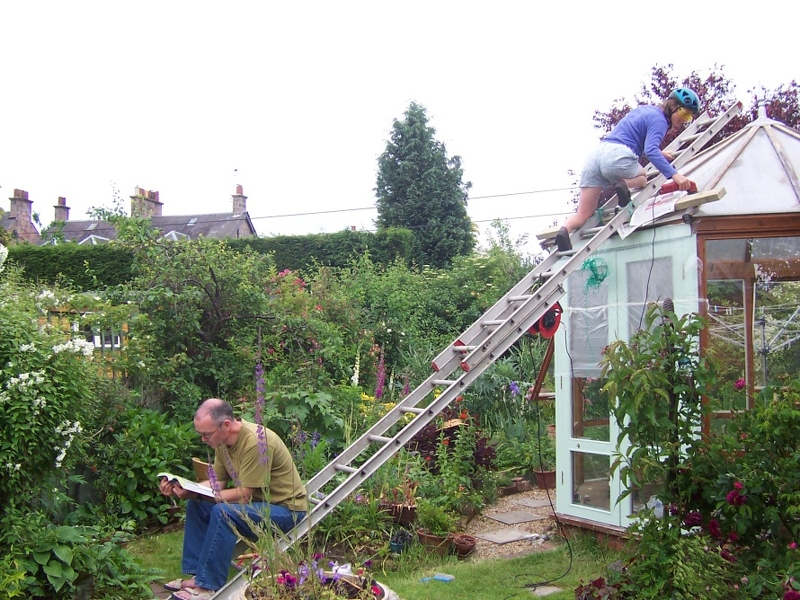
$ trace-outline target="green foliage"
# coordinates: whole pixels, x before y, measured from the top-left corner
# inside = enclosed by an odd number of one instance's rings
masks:
[[[696,355],[695,341],[704,322],[694,315],[681,318],[652,306],[647,312],[645,329],[628,343],[616,342],[605,351],[603,372],[609,396],[618,400],[612,410],[622,433],[618,441],[619,463],[627,483],[633,487],[667,484],[658,495],[665,503],[663,518],[653,518],[653,511],[643,510],[634,529],[637,538],[623,571],[610,571],[599,583],[580,590],[579,598],[741,598],[775,598],[800,577],[798,542],[800,535],[800,494],[795,483],[800,475],[800,443],[796,434],[800,424],[800,380],[793,381],[783,389],[766,389],[754,409],[737,414],[724,430],[700,438],[700,426],[706,410],[700,397],[719,394],[714,363]]]
[[[475,243],[472,224],[466,212],[467,193],[472,184],[462,182],[463,171],[459,155],[448,158],[444,144],[435,140],[435,129],[429,125],[425,109],[412,101],[404,115],[404,121],[394,120],[391,137],[383,154],[379,157],[376,190],[379,230],[394,227],[410,229],[415,235],[415,259],[418,264],[440,267],[450,264],[455,256],[469,254]]]
[[[13,245],[9,250],[9,256],[18,265],[23,268],[27,279],[49,285],[62,284],[84,291],[99,290],[131,279],[132,275],[131,271],[133,256],[124,249],[110,245],[80,245],[73,243],[65,243],[57,245],[37,246],[27,244]]]
[[[198,440],[190,421],[176,426],[169,421],[166,415],[152,410],[142,408],[129,411],[119,417],[120,427],[99,447],[96,458],[97,488],[102,495],[102,510],[108,513],[109,517],[118,519],[117,523],[133,519],[141,529],[158,522],[163,523],[168,522],[167,499],[159,493],[157,485],[159,472],[166,471],[176,473],[189,472],[187,465],[193,444]]]
[[[416,519],[415,523],[417,527],[433,535],[444,537],[451,533],[455,530],[456,518],[453,513],[430,499],[420,499],[417,503]]]
[[[647,309],[643,328],[633,336],[630,342],[615,341],[606,348],[602,361],[602,376],[606,383],[603,389],[617,402],[611,409],[620,429],[617,445],[617,458],[613,468],[620,468],[620,474],[628,489],[621,498],[646,483],[666,483],[661,496],[665,503],[674,501],[677,491],[675,484],[678,467],[687,450],[699,443],[697,432],[702,424],[702,419],[707,410],[702,401],[702,395],[713,392],[715,379],[714,363],[698,355],[698,340],[705,321],[696,314],[678,316],[653,304]]]
[[[298,236],[274,236],[258,238],[245,238],[229,241],[230,247],[237,251],[249,248],[260,254],[271,256],[278,271],[288,269],[294,271],[309,272],[320,266],[345,267],[356,258],[365,255],[376,264],[390,264],[399,261],[404,264],[411,265],[414,234],[409,230],[392,227],[374,232],[348,230],[327,234],[313,234]]]
[[[92,361],[93,345],[82,339],[69,340],[69,332],[49,327],[39,327],[38,316],[64,297],[60,291],[38,293],[19,281],[16,272],[10,270],[6,281],[0,281],[0,471],[0,520],[10,507],[36,507],[51,501],[54,491],[65,488],[68,470],[76,463],[85,444],[85,427],[95,405],[95,394],[99,386],[99,373]]]
[[[26,570],[25,591],[26,597],[45,597],[57,600],[70,600],[79,595],[118,600],[151,597],[152,593],[144,580],[145,573],[128,553],[113,541],[101,540],[99,530],[88,527],[57,526],[42,522],[39,527],[30,527],[23,531],[13,550],[19,557],[18,561]]]

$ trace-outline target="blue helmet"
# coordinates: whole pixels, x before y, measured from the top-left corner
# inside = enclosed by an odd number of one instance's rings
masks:
[[[677,100],[679,104],[692,112],[695,116],[699,113],[700,103],[698,95],[693,90],[683,87],[685,88],[677,88],[670,93],[668,97]]]

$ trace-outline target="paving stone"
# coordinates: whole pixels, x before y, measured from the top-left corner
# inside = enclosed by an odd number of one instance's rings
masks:
[[[526,531],[514,528],[505,529],[475,534],[476,537],[498,544],[504,544],[523,540],[532,538],[532,534]]]
[[[510,511],[512,512],[507,512],[490,515],[485,515],[489,518],[508,525],[546,519],[546,517],[525,511]]]
[[[540,508],[545,507],[550,508],[551,506],[550,501],[547,499],[522,498],[514,503],[521,505],[531,508]],[[553,501],[553,506],[555,503]]]
[[[562,589],[554,586],[542,586],[531,590],[533,595],[533,596],[540,597],[548,596],[548,595],[562,591]]]

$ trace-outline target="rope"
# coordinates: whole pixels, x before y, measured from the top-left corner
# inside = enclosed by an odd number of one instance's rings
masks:
[[[589,289],[598,289],[603,282],[608,276],[608,266],[605,260],[601,258],[596,258],[590,257],[584,261],[580,268],[581,271],[589,271],[590,274],[586,282],[585,292],[588,293]]]

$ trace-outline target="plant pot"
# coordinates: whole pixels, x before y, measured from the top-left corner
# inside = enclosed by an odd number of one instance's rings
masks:
[[[556,473],[555,469],[550,471],[535,471],[537,486],[541,489],[546,489],[555,490],[556,484]]]
[[[412,505],[396,504],[382,504],[382,509],[390,514],[394,523],[405,526],[413,523],[416,518],[416,506]]]
[[[430,551],[442,556],[446,555],[449,551],[452,545],[452,540],[450,536],[445,537],[434,535],[424,530],[420,529],[416,531],[421,544]]]
[[[475,549],[477,540],[474,536],[466,534],[458,534],[452,537],[452,544],[457,554],[458,558],[465,558],[471,554]]]
[[[364,591],[363,583],[359,577],[352,575],[340,575],[334,582],[332,573],[326,571],[325,575],[331,578],[330,585],[335,595],[330,597],[346,599],[351,598],[360,598]],[[287,596],[282,591],[277,597],[273,593],[272,585],[260,585],[257,581],[248,585],[245,595],[246,600],[274,600],[278,598],[293,598],[296,596]],[[373,581],[373,593],[371,597],[377,600],[397,600],[397,595],[381,583]],[[298,595],[297,598],[305,598],[306,596]]]

